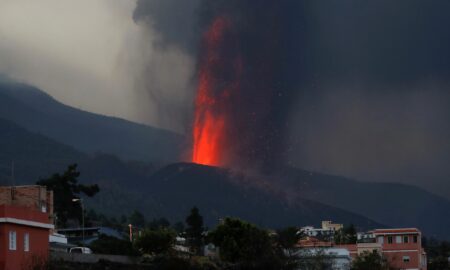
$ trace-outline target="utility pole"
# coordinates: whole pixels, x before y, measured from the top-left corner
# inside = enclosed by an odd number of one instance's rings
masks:
[[[74,202],[80,202],[80,204],[82,212],[82,238],[83,244],[84,246],[85,234],[85,230],[84,213],[84,208],[83,199],[81,198],[75,198],[71,200]]]
[[[12,186],[15,186],[15,172],[14,161],[13,159],[11,166],[11,174]]]

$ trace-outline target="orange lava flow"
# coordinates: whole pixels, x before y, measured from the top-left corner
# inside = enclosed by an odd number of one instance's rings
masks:
[[[215,93],[215,89],[218,79],[214,71],[220,70],[221,61],[219,52],[221,43],[223,40],[225,32],[229,26],[228,21],[223,17],[217,17],[214,21],[204,36],[204,52],[200,60],[199,81],[195,103],[195,111],[193,131],[193,139],[192,162],[205,165],[217,166],[221,165],[221,154],[225,145],[225,130],[227,127],[226,117],[221,107],[225,100],[227,91],[222,90],[222,95]]]

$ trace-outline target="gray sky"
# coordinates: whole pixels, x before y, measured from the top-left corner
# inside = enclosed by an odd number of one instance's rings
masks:
[[[167,119],[166,115],[172,113],[161,105],[161,101],[178,106],[184,106],[193,71],[194,62],[190,56],[182,52],[176,46],[161,48],[156,45],[161,36],[148,27],[143,27],[133,21],[133,12],[136,4],[135,0],[44,0],[40,1],[18,0],[0,0],[0,72],[14,78],[42,88],[57,99],[72,106],[99,113],[121,117],[183,132],[184,125],[174,116]],[[143,88],[152,88],[151,92]]]
[[[302,81],[297,86],[296,99],[291,108],[290,119],[286,119],[287,135],[286,158],[289,163],[303,168],[358,178],[362,180],[395,181],[416,184],[450,197],[450,37],[448,28],[450,24],[450,2],[446,0],[381,0],[371,1],[349,0],[313,0],[300,2],[298,10],[291,10],[286,20],[294,18],[290,32],[298,30],[298,35],[291,38],[292,44],[300,44],[292,53],[292,59],[300,59],[299,69],[292,69],[288,72]],[[195,36],[198,15],[195,10],[202,0],[141,0],[136,10],[136,0],[0,0],[0,72],[42,88],[57,99],[72,106],[99,113],[123,117],[128,119],[182,132],[189,131],[192,99],[195,88],[195,76],[198,42]],[[248,5],[252,2],[242,0],[235,3]],[[221,0],[209,3],[217,4],[220,11]]]

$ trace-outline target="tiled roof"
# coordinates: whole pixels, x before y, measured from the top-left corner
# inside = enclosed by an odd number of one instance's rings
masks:
[[[391,229],[376,229],[372,231],[372,233],[377,234],[387,234],[404,233],[420,233],[420,231],[416,228],[395,228]]]

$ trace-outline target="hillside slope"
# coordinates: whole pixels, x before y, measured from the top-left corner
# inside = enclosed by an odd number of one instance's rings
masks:
[[[64,171],[68,164],[78,163],[81,174],[80,181],[86,183],[98,183],[102,190],[95,198],[86,200],[87,204],[109,215],[129,214],[133,209],[138,209],[150,217],[166,217],[173,221],[184,220],[185,216],[194,205],[199,206],[209,227],[215,225],[219,219],[228,216],[240,217],[267,227],[281,227],[293,224],[318,224],[322,218],[341,220],[354,223],[363,228],[374,227],[377,223],[346,211],[303,199],[293,204],[263,191],[250,187],[241,186],[229,181],[227,171],[222,169],[191,164],[174,164],[159,169],[158,165],[135,162],[124,162],[113,155],[101,154],[92,157],[42,135],[30,132],[7,120],[0,119],[0,184],[11,185],[11,160],[15,162],[15,184],[34,184],[38,179],[47,177],[54,173]]]
[[[144,188],[159,204],[164,213],[176,210],[172,215],[185,212],[193,204],[201,207],[209,212],[208,216],[216,219],[226,215],[243,216],[254,222],[274,226],[278,223],[300,225],[317,224],[320,219],[331,219],[339,222],[365,225],[356,217],[363,216],[391,227],[418,227],[428,236],[449,239],[447,230],[450,226],[450,201],[413,186],[391,183],[373,183],[361,182],[340,177],[315,173],[293,168],[286,168],[271,175],[260,175],[192,164],[172,164],[154,173],[148,182],[138,184],[140,188]],[[350,217],[344,213],[351,213]]]
[[[32,133],[9,121],[0,118],[0,183],[4,185],[8,185],[12,184],[11,173],[12,175],[12,164],[14,161],[14,166],[15,180],[16,184],[27,183],[34,183],[41,177],[45,177],[54,172],[61,171],[66,168],[68,164],[74,163],[87,158],[87,156],[69,146],[60,143],[39,134]]]
[[[323,219],[338,220],[347,223],[352,223],[361,228],[372,228],[379,224],[362,216],[317,202],[300,199],[290,203],[282,197],[249,185],[243,185],[238,182],[229,181],[231,174],[226,170],[219,168],[187,163],[179,163],[170,165],[156,172],[147,183],[147,191],[161,207],[161,211],[176,220],[183,220],[185,216],[194,205],[200,208],[208,225],[216,224],[219,220],[227,216],[240,217],[265,227],[276,228],[293,225],[319,224]]]
[[[124,159],[130,159],[146,161],[160,160],[165,161],[175,161],[179,159],[183,141],[183,137],[171,132],[127,121],[122,119],[94,114],[70,107],[58,102],[42,91],[34,87],[0,78],[0,117],[11,121],[31,131],[36,132],[74,147],[84,152],[92,154],[98,152],[112,153]]]
[[[448,233],[450,226],[450,201],[415,186],[393,183],[361,182],[342,177],[310,172],[293,168],[285,168],[285,169],[269,177],[277,187],[281,188],[291,198],[312,199],[330,205],[341,208],[366,216],[384,224],[388,224],[395,227],[418,227],[429,236],[444,237],[449,238]]]
[[[101,154],[92,157],[42,135],[30,132],[6,120],[0,119],[0,184],[11,185],[11,161],[15,162],[16,184],[34,184],[38,179],[64,170],[67,165],[74,162],[78,163],[82,182],[98,183],[101,187],[101,192],[93,199],[87,200],[87,204],[109,215],[129,214],[134,209],[140,210],[148,217],[166,217],[173,221],[182,220],[191,207],[195,205],[201,208],[207,223],[211,225],[224,216],[238,216],[266,226],[298,225],[317,224],[322,219],[330,219],[340,222],[348,223],[352,222],[366,228],[376,224],[363,216],[389,226],[418,227],[428,236],[448,238],[446,230],[450,225],[450,206],[448,201],[418,188],[405,185],[382,183],[365,183],[334,176],[320,174],[289,168],[272,175],[254,176],[219,168],[189,164],[173,164],[161,168],[161,165],[138,162],[124,162],[113,155]]]

